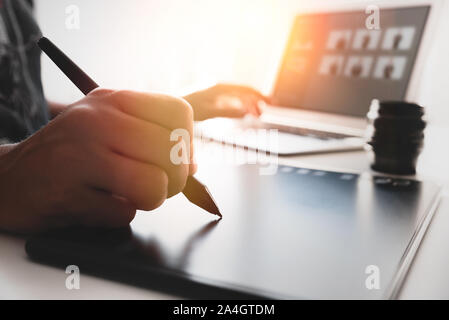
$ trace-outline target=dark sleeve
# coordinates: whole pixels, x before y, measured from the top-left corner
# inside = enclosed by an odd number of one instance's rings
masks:
[[[31,8],[35,7],[34,6],[34,1],[32,0],[27,0],[27,1]]]
[[[0,13],[0,28],[2,28],[0,46],[0,139],[14,142],[21,141],[38,130],[48,122],[48,107],[42,90],[40,63],[40,51],[36,43],[41,36],[40,30],[33,17],[30,5],[27,0],[1,0]]]
[[[27,128],[23,124],[23,122],[21,118],[17,116],[17,114],[12,112],[6,108],[0,105],[0,140],[3,140],[0,144],[5,143],[13,143],[21,141],[25,137],[29,134]]]

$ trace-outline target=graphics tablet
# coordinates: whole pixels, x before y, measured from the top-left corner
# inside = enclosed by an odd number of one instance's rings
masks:
[[[31,259],[59,266],[77,265],[81,271],[187,297],[212,298],[372,299],[396,297],[415,253],[436,208],[439,195],[439,187],[431,183],[410,180],[331,172],[281,166],[275,175],[263,175],[260,167],[254,164],[235,167],[201,167],[197,177],[208,186],[223,214],[223,219],[219,221],[213,216],[191,204],[181,194],[166,201],[163,206],[152,212],[139,212],[129,228],[120,230],[75,229],[61,230],[34,237],[27,242],[26,249]]]

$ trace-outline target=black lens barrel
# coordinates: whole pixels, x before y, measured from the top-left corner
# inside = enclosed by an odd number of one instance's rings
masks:
[[[412,175],[416,173],[416,163],[423,146],[424,136],[424,130],[426,126],[424,119],[424,108],[414,103],[410,103],[401,101],[385,101],[379,102],[375,100],[371,105],[368,115],[368,120],[372,134],[368,143],[371,145],[374,155],[374,161],[371,166],[372,169],[377,171],[394,174]]]

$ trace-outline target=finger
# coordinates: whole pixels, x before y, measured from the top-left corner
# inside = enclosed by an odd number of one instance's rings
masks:
[[[228,94],[232,94],[244,101],[245,106],[248,110],[248,113],[250,113],[257,117],[261,115],[261,110],[259,105],[260,101],[267,103],[270,99],[260,94],[258,91],[248,87],[232,85],[222,85],[222,87],[220,90],[228,91]]]
[[[211,106],[211,108],[207,111],[208,112],[203,114],[205,120],[206,119],[214,118],[218,117],[235,118],[240,118],[246,115],[248,112],[247,108],[242,106],[237,108],[235,106],[226,104],[220,104],[220,107]]]
[[[132,205],[138,209],[149,211],[158,207],[166,200],[168,193],[168,175],[160,167],[130,159],[107,150],[102,154],[98,155],[102,168],[101,170],[93,170],[87,180],[87,184],[94,188],[100,189],[124,198],[128,200]]]
[[[111,95],[117,91],[115,90],[103,88],[97,88],[92,91],[88,93],[87,97],[106,97]]]
[[[256,96],[252,95],[251,97],[255,114],[257,117],[261,115],[262,114],[262,110],[260,106],[260,104],[261,100]]]
[[[195,161],[191,164],[190,168],[189,175],[193,175],[197,172],[198,168],[198,164],[197,164],[195,159],[192,161]]]
[[[246,108],[236,108],[232,106],[227,106],[229,107],[225,107],[217,109],[213,113],[213,117],[219,117],[236,118],[240,118],[244,116],[249,112]]]
[[[168,197],[180,192],[184,188],[189,170],[189,165],[192,161],[193,152],[192,148],[193,142],[192,138],[186,137],[184,143],[181,143],[182,136],[176,141],[171,141],[171,132],[165,128],[153,123],[148,122],[111,110],[104,113],[105,126],[106,144],[115,152],[127,157],[143,163],[153,164],[164,170],[167,174],[169,179],[168,192]]]
[[[112,103],[121,111],[136,118],[157,124],[170,130],[181,128],[183,128],[189,131],[192,136],[193,129],[193,112],[190,105],[184,100],[163,95],[139,93],[130,91],[118,91],[110,96]]]
[[[65,202],[69,204],[59,215],[53,215],[44,218],[42,229],[67,227],[68,226],[90,226],[113,227],[120,227],[128,225],[135,216],[136,208],[126,200],[87,186],[81,186],[75,190],[72,190]]]
[[[214,117],[226,117],[237,118],[242,117],[249,111],[247,106],[241,98],[228,95],[219,95],[215,103],[215,107],[212,111]]]
[[[260,117],[262,114],[262,110],[259,104],[260,103],[256,103],[256,104],[255,106],[258,117]]]
[[[130,91],[118,91],[111,96],[113,101],[121,111],[130,115],[146,121],[156,123],[170,130],[179,129],[184,129],[188,131],[190,136],[190,145],[193,145],[193,112],[191,107],[186,100],[164,95],[139,93]],[[190,161],[193,162],[193,152],[190,152]]]
[[[241,97],[243,102],[246,106],[248,110],[248,113],[254,115],[252,116],[259,117],[260,115],[260,110],[259,112],[258,101],[260,101],[253,96],[246,95],[248,96]]]
[[[262,94],[257,90],[253,88],[246,86],[241,85],[225,84],[219,84],[216,86],[219,91],[230,93],[239,94],[247,94],[256,96],[259,99],[267,103],[270,103],[270,98]]]
[[[189,175],[194,175],[197,171],[198,167],[197,162],[194,156],[191,159],[190,165],[189,168]],[[193,156],[194,145],[192,142],[191,149],[192,154]]]
[[[109,227],[114,228],[128,226],[135,216],[136,210],[137,209],[126,200],[112,195],[103,191],[86,187],[84,191],[77,197],[81,207],[76,211],[77,219],[82,226],[95,227]]]

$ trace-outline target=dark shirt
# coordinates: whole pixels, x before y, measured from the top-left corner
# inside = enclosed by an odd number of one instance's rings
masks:
[[[47,123],[49,118],[47,104],[43,92],[41,80],[40,51],[36,43],[41,36],[41,32],[33,17],[31,3],[25,0],[0,0],[0,143],[13,142],[18,142],[35,132]]]

